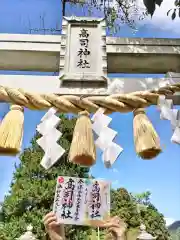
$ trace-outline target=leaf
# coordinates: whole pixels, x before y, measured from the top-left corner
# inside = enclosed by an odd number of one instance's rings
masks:
[[[164,0],[155,0],[155,2],[158,6],[162,6],[161,5],[163,1]]]
[[[174,9],[174,11],[171,17],[173,21],[176,17],[176,9]]]
[[[168,16],[172,9],[170,9],[169,11],[168,9],[167,16]]]
[[[177,6],[180,4],[180,1],[179,0],[175,0],[174,5]]]
[[[179,19],[180,17],[180,7],[179,9]]]
[[[155,3],[155,1],[153,0],[143,0],[145,6],[148,12],[151,16],[152,17],[154,13],[156,8]]]

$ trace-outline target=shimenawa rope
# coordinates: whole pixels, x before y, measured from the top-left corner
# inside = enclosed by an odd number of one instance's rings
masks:
[[[86,109],[89,113],[96,112],[101,106],[107,110],[106,113],[119,112],[130,112],[137,108],[143,108],[147,107],[151,105],[156,105],[158,102],[159,95],[172,95],[176,92],[180,92],[180,83],[171,85],[161,88],[157,90],[147,91],[143,91],[135,92],[127,94],[114,94],[107,96],[84,96],[83,98],[79,96],[69,95],[65,95],[59,96],[55,94],[39,94],[27,92],[22,89],[18,89],[0,86],[0,102],[7,102],[19,105],[35,110],[44,110],[52,107],[56,107],[59,112],[68,113],[77,113]]]

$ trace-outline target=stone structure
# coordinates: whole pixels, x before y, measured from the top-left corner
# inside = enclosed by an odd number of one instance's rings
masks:
[[[101,82],[101,84],[106,86],[107,80],[107,65],[106,42],[106,25],[104,19],[98,18],[83,18],[83,20],[80,18],[68,18],[64,17],[62,25],[62,30],[60,56],[60,78],[68,87],[69,81],[73,81],[82,82],[87,82],[91,85],[98,84]]]
[[[33,228],[30,224],[27,228],[27,232],[19,238],[16,240],[36,240],[36,238],[32,232]]]
[[[157,238],[155,237],[154,237],[150,234],[147,232],[146,233],[146,228],[144,224],[141,224],[140,227],[140,233],[137,238],[137,239],[142,240],[152,240]]]
[[[42,93],[48,93],[82,95],[107,95],[115,93],[128,93],[136,91],[143,91],[159,88],[169,84],[172,85],[180,82],[179,75],[162,78],[114,78],[108,79],[107,73],[165,73],[170,71],[175,72],[180,72],[180,39],[151,39],[135,38],[131,39],[127,38],[105,37],[105,23],[103,19],[91,18],[82,18],[72,17],[63,19],[62,35],[48,35],[0,34],[0,70],[23,70],[53,72],[57,72],[57,76],[11,75],[0,75],[0,85],[15,88],[23,88],[25,91]],[[86,68],[77,66],[78,62],[82,65],[83,60],[87,65],[88,60],[90,65]],[[179,96],[173,96],[174,104],[179,104],[180,100]],[[82,32],[84,29],[88,38],[84,39]],[[82,54],[85,58],[82,60]]]
[[[157,73],[176,72],[180,72],[180,39],[133,38],[106,37],[107,67],[108,73]],[[19,34],[0,34],[0,70],[26,70],[50,72],[59,72],[60,52],[60,46],[62,39],[62,35],[41,35]]]

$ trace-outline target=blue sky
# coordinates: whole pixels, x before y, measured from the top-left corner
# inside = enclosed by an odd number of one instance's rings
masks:
[[[111,115],[113,119],[110,126],[119,133],[115,141],[123,147],[124,151],[115,163],[112,170],[105,169],[101,160],[99,151],[97,163],[92,169],[92,173],[95,177],[104,178],[111,180],[114,188],[122,186],[133,192],[141,192],[149,189],[152,193],[152,201],[159,210],[169,219],[180,219],[180,207],[179,203],[180,195],[180,189],[179,185],[180,179],[180,149],[179,145],[173,144],[169,141],[172,135],[171,127],[169,122],[160,120],[158,110],[154,107],[150,107],[147,112],[149,117],[161,138],[163,153],[158,157],[151,161],[143,161],[136,156],[133,143],[132,122],[132,113],[126,114],[115,113]],[[44,16],[45,27],[50,28],[61,27],[61,0],[1,0],[0,17],[0,33],[29,33],[29,28],[38,28],[42,27],[42,22],[40,17]],[[126,26],[122,27],[120,32],[116,35],[124,37],[152,37],[179,38],[180,34],[179,24],[179,20],[172,22],[166,15],[166,10],[170,5],[170,1],[166,0],[167,6],[163,5],[161,11],[159,8],[153,20],[148,19],[140,23],[138,31],[134,33]],[[1,185],[0,192],[0,201],[3,200],[4,194],[7,193],[14,169],[14,164],[18,161],[18,157],[0,157],[0,181]],[[25,129],[24,134],[23,147],[27,147],[35,132],[36,126],[45,112],[40,112],[25,110]],[[0,108],[0,117],[7,111],[7,105],[1,103]],[[74,12],[79,14],[79,10]],[[0,74],[5,73],[0,71]]]

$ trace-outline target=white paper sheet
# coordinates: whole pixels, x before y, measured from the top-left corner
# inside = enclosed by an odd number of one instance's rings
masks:
[[[177,127],[174,132],[173,137],[172,135],[171,141],[174,143],[180,144],[180,128],[178,127]]]
[[[118,133],[110,128],[106,127],[104,127],[101,132],[98,139],[95,142],[96,146],[100,148],[102,151],[106,151],[104,150],[110,145],[117,134]]]
[[[110,183],[104,180],[90,179],[67,177],[60,176],[57,180],[56,192],[55,194],[53,211],[54,211],[58,219],[58,221],[64,224],[85,225],[91,225],[95,222],[99,220],[105,220],[109,216],[110,210]]]
[[[56,114],[56,110],[55,108],[51,108],[44,116],[41,120],[41,123],[37,126],[37,130],[42,136],[41,138],[37,140],[38,145],[43,149],[45,153],[43,158],[41,162],[41,164],[46,170],[53,166],[57,161],[64,153],[65,151],[57,142],[60,138],[62,135],[62,133],[56,129],[56,128],[60,122],[61,121],[60,118],[55,115]]]
[[[110,168],[122,152],[123,150],[123,148],[115,143],[112,142],[105,150],[102,155],[102,158],[106,167],[109,168]]]

